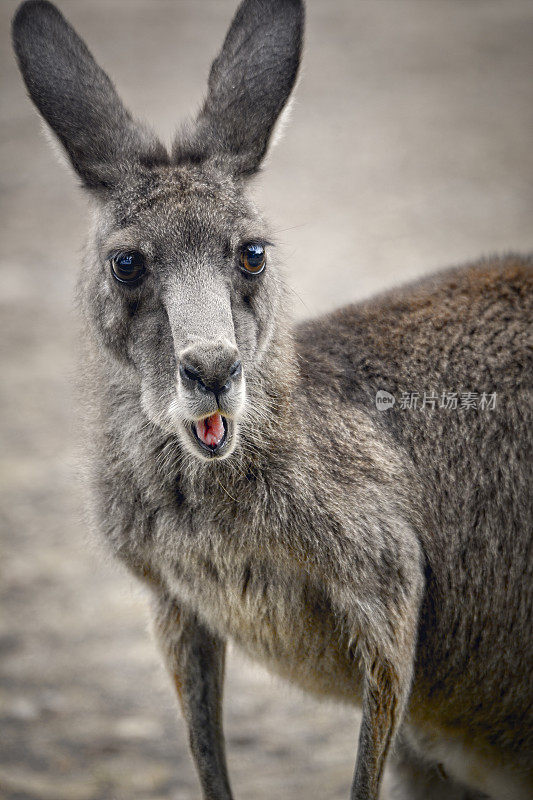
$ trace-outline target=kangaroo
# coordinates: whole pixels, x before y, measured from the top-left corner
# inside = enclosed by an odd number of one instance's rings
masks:
[[[90,411],[90,481],[94,521],[114,554],[152,590],[156,633],[182,707],[204,800],[231,800],[221,717],[225,648],[228,639],[274,673],[313,694],[360,706],[362,714],[351,800],[378,800],[385,764],[397,764],[400,796],[523,800],[533,797],[532,564],[531,340],[533,256],[510,255],[481,260],[297,325],[291,326],[287,291],[273,235],[247,195],[298,75],[305,13],[301,0],[243,0],[209,74],[207,97],[195,121],[181,130],[170,152],[124,108],[111,82],[59,11],[46,0],[30,0],[19,7],[13,22],[13,44],[30,97],[59,140],[92,201],[94,219],[79,279],[79,299],[86,335],[83,374]]]

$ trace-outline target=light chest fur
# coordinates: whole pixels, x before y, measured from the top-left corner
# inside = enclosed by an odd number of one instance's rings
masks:
[[[304,570],[288,572],[268,559],[250,555],[239,558],[237,554],[227,567],[218,560],[216,567],[205,555],[190,558],[185,565],[174,565],[170,569],[162,567],[165,583],[180,603],[194,608],[207,626],[220,636],[230,639],[247,655],[265,666],[274,673],[317,695],[334,696],[348,702],[356,702],[361,693],[361,676],[358,667],[355,647],[350,648],[350,642],[325,590],[313,585]],[[196,579],[202,575],[201,583]]]

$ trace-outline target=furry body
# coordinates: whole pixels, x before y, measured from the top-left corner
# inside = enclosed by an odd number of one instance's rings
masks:
[[[362,600],[379,597],[379,607],[367,613],[393,614],[388,607],[420,571],[424,576],[413,684],[405,726],[405,742],[423,758],[442,763],[447,774],[490,793],[494,772],[518,771],[501,797],[527,797],[531,779],[532,728],[529,673],[521,667],[531,663],[530,634],[531,540],[520,535],[530,524],[531,453],[527,445],[531,429],[531,362],[525,359],[532,315],[533,261],[510,256],[443,273],[417,285],[300,325],[282,347],[296,359],[290,398],[273,412],[268,430],[253,427],[234,461],[183,469],[178,445],[147,426],[134,391],[128,406],[127,437],[124,433],[124,387],[111,389],[111,397],[121,397],[115,424],[107,417],[108,434],[96,451],[111,454],[110,463],[98,464],[101,527],[128,564],[141,575],[147,570],[169,603],[194,614],[217,636],[233,640],[249,655],[306,690],[350,702],[361,702],[361,671],[349,628],[344,629],[343,608],[330,591],[330,571],[348,573]],[[497,394],[496,409],[375,410],[375,391],[385,387],[399,398],[402,391],[440,394],[443,387]],[[356,545],[360,558],[343,557],[343,541]],[[464,753],[461,767],[446,743],[450,740]],[[327,425],[327,419],[343,419],[336,433]],[[107,426],[103,419],[93,433]]]

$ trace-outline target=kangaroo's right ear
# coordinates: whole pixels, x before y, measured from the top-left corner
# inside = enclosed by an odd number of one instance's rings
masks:
[[[66,150],[72,164],[86,186],[93,189],[109,188],[120,178],[120,174],[136,163],[151,164],[166,160],[168,156],[162,146],[147,129],[135,122],[120,100],[111,81],[104,71],[98,66],[84,43],[53,4],[44,0],[29,0],[20,6],[13,20],[12,31],[14,47],[22,74],[31,98]]]

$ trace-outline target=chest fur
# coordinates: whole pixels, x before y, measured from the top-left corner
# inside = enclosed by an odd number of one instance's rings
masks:
[[[342,618],[333,608],[325,591],[313,585],[303,570],[288,570],[263,555],[236,551],[228,545],[222,551],[208,553],[198,548],[159,567],[167,587],[179,603],[185,603],[196,612],[211,629],[231,640],[252,659],[259,661],[273,672],[315,694],[335,696],[354,703],[359,698],[360,674],[356,658],[343,631]]]

